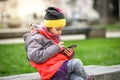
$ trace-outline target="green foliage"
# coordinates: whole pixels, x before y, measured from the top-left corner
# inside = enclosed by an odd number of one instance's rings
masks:
[[[70,41],[66,41],[64,42],[65,46],[65,47],[69,46],[73,44],[77,44],[77,47],[75,49],[75,57],[81,59],[83,61],[84,65],[115,65],[120,64],[120,48],[119,50],[120,46],[120,38],[114,38],[104,39],[106,38],[100,39],[100,38],[98,39],[92,39],[80,40]],[[3,76],[16,74],[27,73],[35,72],[38,71],[33,68],[31,66],[28,61],[26,57],[26,52],[24,46],[24,44],[8,44],[4,45],[0,45],[0,76]]]

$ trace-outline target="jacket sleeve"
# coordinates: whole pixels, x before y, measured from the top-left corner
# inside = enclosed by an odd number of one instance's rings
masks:
[[[47,60],[52,57],[60,51],[60,47],[57,45],[53,43],[49,46],[45,48],[43,48],[43,43],[41,39],[42,38],[34,38],[34,36],[30,42],[29,43],[27,51],[28,49],[28,56],[30,59],[31,60],[35,62],[36,63],[42,63],[46,61]],[[49,42],[51,41],[47,42],[47,44],[51,43]]]

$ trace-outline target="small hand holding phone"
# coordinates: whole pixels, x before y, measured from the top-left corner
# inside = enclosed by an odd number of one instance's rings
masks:
[[[65,54],[64,51],[69,48],[73,48],[73,50],[76,46],[77,48],[77,45],[72,45],[68,47],[61,51],[60,53]]]
[[[63,54],[70,58],[74,55],[74,50],[73,49],[78,46],[76,45],[72,45],[66,48],[65,49],[63,52]]]

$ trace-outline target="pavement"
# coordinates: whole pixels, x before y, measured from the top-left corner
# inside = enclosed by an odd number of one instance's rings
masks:
[[[82,40],[86,39],[86,36],[83,34],[76,34],[74,35],[62,35],[61,38],[63,41],[68,40]],[[0,44],[13,44],[20,43],[24,43],[24,42],[23,38],[13,38],[9,39],[0,39]],[[120,31],[107,31],[106,34],[106,38],[115,38],[120,37]]]

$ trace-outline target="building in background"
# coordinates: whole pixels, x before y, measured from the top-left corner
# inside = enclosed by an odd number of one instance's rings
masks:
[[[70,21],[75,20],[75,19],[80,21],[82,20],[86,20],[90,22],[98,22],[104,24],[117,21],[119,20],[120,10],[119,6],[120,2],[120,0],[0,0],[0,22],[5,24],[3,25],[6,25],[13,26],[13,25],[21,27],[28,26],[28,23],[31,21],[38,23],[43,20],[44,15],[45,11],[44,10],[49,6],[56,6],[62,8],[64,10],[67,20]],[[7,27],[9,26],[5,26]]]
[[[44,14],[44,10],[48,5],[48,3],[49,5],[48,0],[43,0],[45,1],[41,0],[4,0],[0,2],[1,9],[0,10],[0,16],[1,14],[0,20],[2,23],[11,24],[11,25],[14,24],[12,25],[18,24],[16,25],[21,24],[28,24],[28,22],[34,20],[32,21],[36,20],[34,21],[40,21],[40,18],[41,20]],[[20,26],[23,27],[23,25]]]

